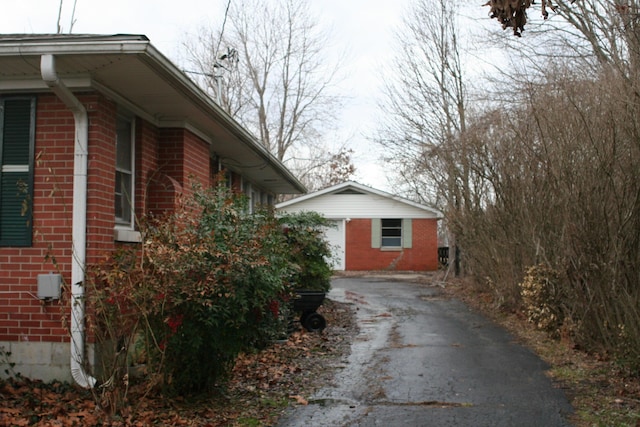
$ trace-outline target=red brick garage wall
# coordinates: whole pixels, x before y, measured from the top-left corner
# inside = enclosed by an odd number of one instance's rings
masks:
[[[346,226],[345,250],[346,254],[345,265],[346,270],[386,270],[409,271],[428,271],[437,270],[438,266],[437,249],[437,219],[412,219],[412,248],[406,248],[399,250],[388,250],[371,247],[371,219],[352,219]]]

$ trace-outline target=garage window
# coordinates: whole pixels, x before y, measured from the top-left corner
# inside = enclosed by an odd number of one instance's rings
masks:
[[[412,223],[411,219],[385,218],[379,219],[373,218],[371,224],[372,224],[371,237],[371,248],[392,249],[412,248]]]
[[[381,219],[381,247],[387,247],[398,248],[402,246],[402,219]]]

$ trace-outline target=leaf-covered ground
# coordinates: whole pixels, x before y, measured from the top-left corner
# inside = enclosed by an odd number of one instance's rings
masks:
[[[305,405],[311,393],[319,387],[329,383],[335,368],[344,363],[357,330],[351,306],[326,299],[324,304],[317,310],[327,319],[327,328],[321,333],[309,333],[302,330],[293,333],[287,341],[276,343],[258,354],[246,354],[239,357],[230,380],[225,387],[210,395],[193,398],[166,398],[160,395],[146,396],[133,385],[128,393],[128,406],[118,414],[112,416],[99,408],[89,392],[61,383],[46,383],[17,379],[0,381],[0,426],[238,426],[272,426],[288,405]]]
[[[66,384],[17,381],[0,381],[0,426],[266,426],[273,425],[288,405],[304,405],[315,389],[331,382],[334,369],[345,363],[352,339],[357,331],[351,306],[328,300],[319,310],[326,318],[328,326],[322,334],[295,332],[286,342],[277,344],[260,353],[240,356],[228,387],[213,395],[187,399],[169,399],[158,396],[140,397],[134,388],[129,395],[129,406],[119,416],[109,417],[97,407],[90,394]],[[508,329],[550,364],[549,374],[566,393],[576,411],[573,421],[576,426],[640,426],[640,378],[625,375],[613,361],[578,351],[569,341],[552,340],[532,327],[521,313],[505,313],[497,310],[490,296],[461,281],[448,279],[443,290],[450,296],[461,299]],[[415,274],[401,279],[421,283],[428,286],[443,285],[442,274]]]

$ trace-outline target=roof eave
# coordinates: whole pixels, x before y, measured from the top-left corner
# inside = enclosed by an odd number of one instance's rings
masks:
[[[434,214],[437,220],[444,217],[443,213],[435,209],[407,199],[379,190],[375,189],[353,181],[346,181],[323,189],[313,193],[309,193],[284,202],[282,202],[276,205],[277,209],[283,208],[308,200],[328,194],[335,193],[348,188],[353,188],[367,193],[394,200],[398,202],[403,203]]]
[[[27,35],[3,35],[0,44],[0,56],[33,56],[45,54],[62,55],[92,55],[99,54],[134,55],[175,90],[224,127],[269,167],[282,177],[286,184],[280,184],[278,193],[293,194],[306,193],[306,188],[292,173],[245,129],[207,95],[203,90],[150,43],[149,39],[142,35],[115,35],[111,36],[91,35],[53,35],[49,36]]]

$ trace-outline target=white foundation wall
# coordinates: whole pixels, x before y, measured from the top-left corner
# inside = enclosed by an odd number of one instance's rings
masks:
[[[66,382],[72,381],[70,369],[70,343],[30,342],[4,342],[0,341],[0,377],[5,378],[14,374],[18,374],[31,379],[49,382],[56,380]],[[15,363],[12,369],[7,363]]]

